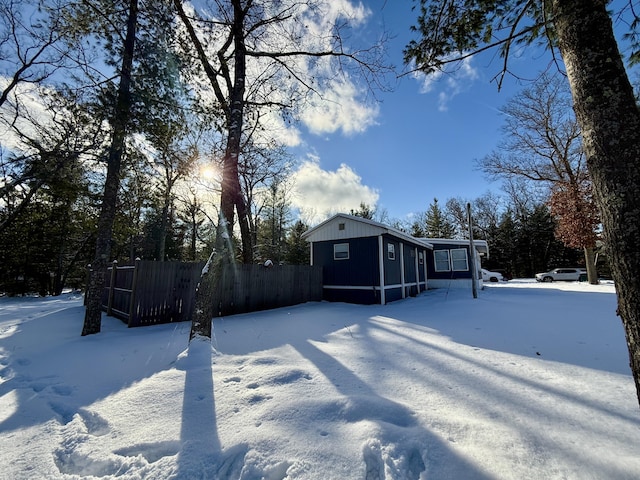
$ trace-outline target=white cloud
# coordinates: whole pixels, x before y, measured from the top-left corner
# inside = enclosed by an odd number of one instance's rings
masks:
[[[345,58],[339,59],[331,55],[295,55],[276,61],[268,55],[247,58],[247,97],[255,106],[268,101],[269,106],[258,111],[261,124],[264,128],[261,134],[274,139],[286,146],[297,146],[302,142],[300,129],[303,125],[313,134],[320,135],[336,133],[351,135],[362,132],[374,125],[379,114],[379,107],[367,98],[368,92],[359,87],[358,66]],[[372,11],[360,0],[320,0],[312,2],[300,2],[296,0],[285,0],[281,2],[266,3],[265,8],[274,10],[264,14],[273,18],[285,11],[288,18],[281,22],[266,23],[246,40],[251,50],[266,52],[286,52],[291,50],[320,53],[343,48],[347,53],[355,50],[360,37],[354,33],[372,17]],[[203,33],[203,41],[211,58],[215,57],[228,35]],[[198,93],[216,103],[208,79],[202,77],[195,88]],[[273,105],[289,105],[284,116]],[[205,14],[213,18],[223,15],[215,9]],[[342,32],[341,44],[336,46],[336,34]]]
[[[369,127],[376,124],[376,119],[379,113],[379,107],[375,105],[368,105],[360,100],[360,96],[355,85],[347,80],[331,82],[330,88],[323,93],[323,97],[315,99],[310,107],[301,112],[301,119],[313,134],[335,133],[339,131],[346,135],[364,132]]]
[[[41,124],[45,125],[51,122],[51,113],[46,109],[45,102],[42,96],[42,92],[38,91],[38,87],[29,83],[19,83],[11,92],[8,97],[8,101],[0,108],[0,115],[3,119],[0,122],[0,142],[4,148],[16,150],[29,149],[9,125],[13,123],[21,131],[28,135],[32,136],[36,135],[36,124]],[[0,90],[6,88],[10,81],[8,77],[0,76]],[[15,108],[18,108],[20,113],[16,116]]]
[[[379,197],[377,190],[363,184],[362,179],[352,168],[343,163],[336,171],[328,171],[322,169],[317,158],[311,157],[306,160],[293,175],[293,189],[292,202],[294,206],[300,210],[309,222],[320,221],[333,213],[348,212],[352,209],[357,210],[362,202],[374,207]]]
[[[478,70],[472,64],[472,58],[467,58],[459,63],[455,70],[447,72],[438,71],[428,75],[417,72],[413,75],[420,83],[420,93],[426,94],[437,93],[437,98],[438,110],[443,112],[448,110],[448,106],[451,100],[462,92],[469,90],[473,82],[479,78]]]

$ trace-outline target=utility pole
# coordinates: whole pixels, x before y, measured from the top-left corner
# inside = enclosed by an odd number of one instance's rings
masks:
[[[477,281],[476,258],[475,249],[473,235],[473,230],[471,212],[471,207],[470,203],[467,203],[467,212],[469,232],[470,252],[471,273],[472,277],[471,281],[473,298],[477,298]]]

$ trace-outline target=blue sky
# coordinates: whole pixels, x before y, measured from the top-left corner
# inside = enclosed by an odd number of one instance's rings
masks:
[[[374,206],[390,220],[408,220],[414,213],[425,212],[435,197],[443,204],[452,196],[472,200],[489,191],[500,193],[501,182],[490,182],[476,166],[476,161],[496,150],[502,138],[501,129],[503,118],[499,110],[528,83],[508,77],[500,91],[492,80],[502,67],[501,60],[494,51],[473,58],[454,74],[426,80],[409,75],[389,79],[396,87],[390,92],[377,92],[377,102],[364,103],[365,92],[356,90],[355,83],[336,81],[323,92],[330,102],[316,103],[302,113],[300,123],[290,128],[281,122],[274,122],[282,131],[282,141],[289,146],[296,162],[292,202],[307,223],[314,224],[334,213],[357,209],[361,202]],[[336,18],[337,12],[348,11],[352,18],[364,19],[353,33],[353,38],[359,39],[379,36],[384,27],[392,37],[388,45],[388,55],[399,73],[404,71],[402,51],[413,35],[409,29],[416,21],[417,14],[411,10],[413,0],[327,0],[327,18],[314,19],[319,23],[305,26],[320,31]],[[513,54],[508,66],[521,77],[532,79],[549,65],[549,54],[527,49]],[[615,0],[619,5],[627,0]]]
[[[472,200],[490,190],[500,193],[500,182],[491,182],[475,167],[475,160],[483,157],[496,148],[501,138],[502,119],[499,109],[524,86],[515,79],[508,78],[499,93],[496,83],[491,80],[501,69],[501,59],[492,54],[474,59],[454,76],[444,76],[432,82],[427,92],[419,79],[408,76],[399,79],[394,91],[380,93],[374,124],[359,133],[346,134],[339,132],[315,135],[301,127],[303,143],[293,150],[301,162],[312,158],[314,163],[307,175],[332,185],[313,193],[312,181],[308,181],[300,195],[308,198],[301,203],[314,205],[312,212],[319,221],[324,209],[349,202],[356,208],[361,200],[385,211],[391,219],[405,219],[413,213],[425,211],[435,197],[443,204],[448,198],[457,197]],[[376,31],[383,23],[395,37],[389,45],[389,55],[399,71],[403,69],[402,50],[412,36],[410,26],[415,23],[416,13],[411,11],[412,1],[366,0],[365,5],[372,11],[366,28]],[[524,52],[523,57],[513,59],[511,63],[519,74],[532,77],[548,65],[548,61],[540,57],[540,52]],[[536,55],[540,58],[529,58],[525,55]],[[338,186],[343,180],[344,188]]]

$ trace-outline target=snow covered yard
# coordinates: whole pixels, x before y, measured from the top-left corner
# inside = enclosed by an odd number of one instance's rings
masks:
[[[616,315],[613,285],[537,284],[531,279],[487,286],[475,301],[467,290],[431,290],[419,296],[385,306],[317,303],[214,320],[213,351],[205,341],[187,346],[189,323],[129,329],[117,319],[104,317],[102,334],[80,338],[84,311],[81,297],[0,299],[0,479],[116,478],[121,479],[523,479],[640,479],[640,412],[630,372],[622,327]]]

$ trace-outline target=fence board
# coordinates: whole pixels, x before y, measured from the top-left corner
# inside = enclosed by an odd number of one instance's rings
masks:
[[[131,327],[190,320],[194,305],[195,291],[204,263],[139,261],[134,265],[118,266],[116,262],[108,269],[103,297],[103,307],[109,314],[121,319]],[[259,265],[236,265],[225,265],[212,299],[214,317],[282,307],[322,299],[322,267],[294,265],[266,267]]]
[[[213,299],[215,316],[224,316],[255,311],[282,307],[312,301],[320,301],[322,297],[322,271],[321,267],[294,265],[275,266],[267,269],[261,265],[230,265],[225,268],[221,276],[221,280]]]

